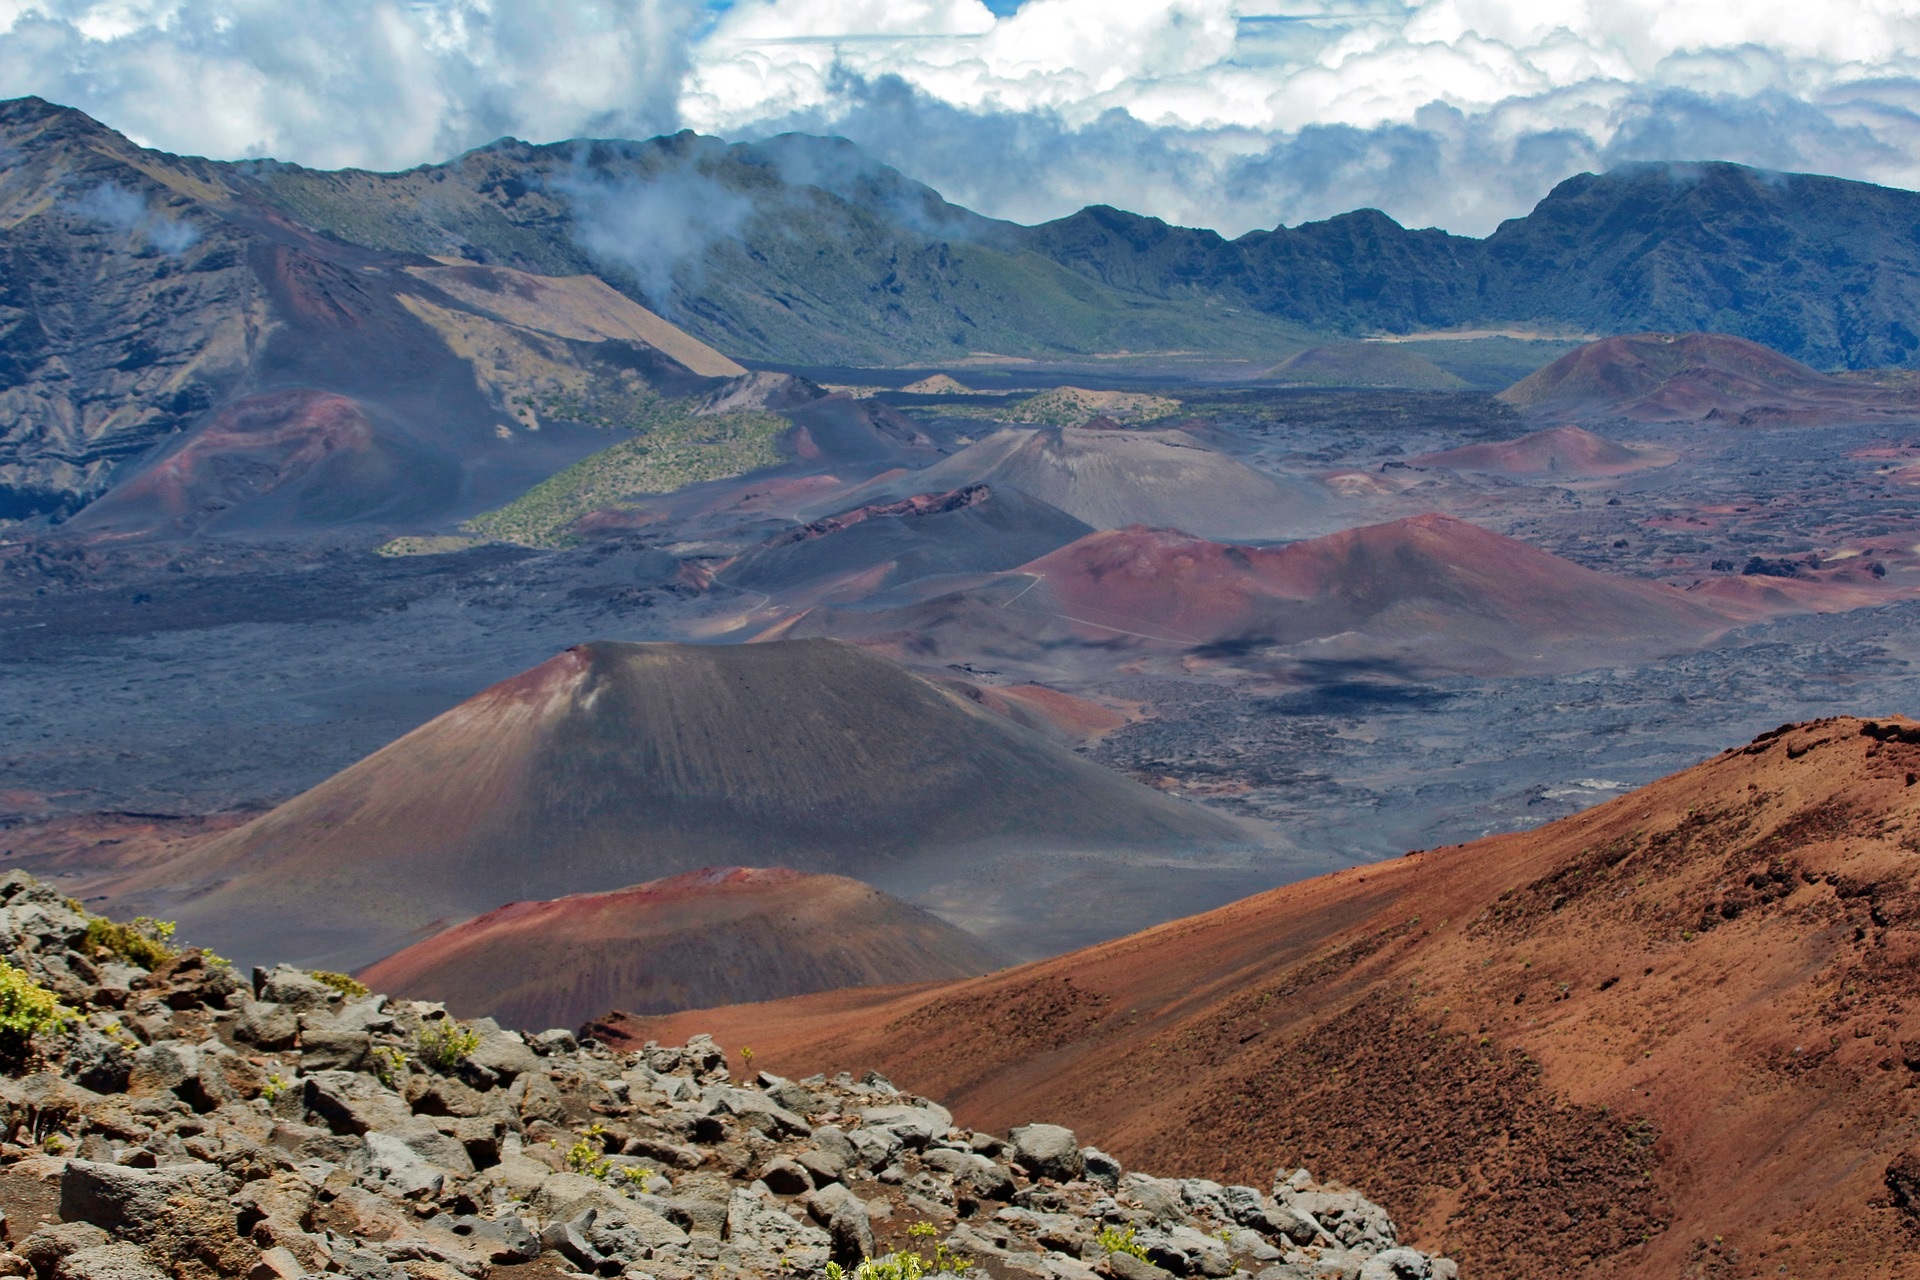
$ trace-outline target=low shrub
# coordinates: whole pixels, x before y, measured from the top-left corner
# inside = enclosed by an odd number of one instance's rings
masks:
[[[466,1025],[450,1018],[426,1023],[420,1029],[415,1038],[416,1053],[420,1061],[430,1067],[443,1073],[454,1070],[479,1047],[480,1036]]]
[[[332,971],[311,970],[309,976],[350,999],[359,999],[370,994],[369,988],[347,974]]]
[[[125,962],[150,971],[175,959],[180,952],[171,943],[176,930],[174,922],[143,916],[125,924],[100,917],[90,917],[85,937],[87,947],[94,952],[104,950]]]
[[[62,1029],[78,1016],[62,1004],[54,993],[35,982],[28,973],[0,960],[0,1051],[9,1057],[19,1057],[35,1035],[45,1031]]]

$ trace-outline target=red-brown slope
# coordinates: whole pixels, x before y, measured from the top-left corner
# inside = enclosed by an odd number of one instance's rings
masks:
[[[226,407],[176,450],[92,504],[72,523],[75,529],[131,534],[198,530],[236,508],[258,522],[268,508],[283,523],[314,525],[375,518],[417,497],[421,488],[451,485],[454,468],[443,459],[431,458],[395,432],[375,425],[362,405],[349,397],[308,389],[292,389],[244,398]]]
[[[924,899],[934,885],[962,885],[977,901],[991,883],[1009,886],[1089,849],[1116,865],[1130,854],[1245,844],[1246,833],[1227,819],[1152,791],[850,645],[816,641],[754,645],[590,643],[487,690],[267,814],[131,887],[147,910],[178,919],[184,935],[245,960],[275,956],[337,968],[365,965],[446,926],[512,901],[609,890],[708,866],[771,860],[806,871],[848,874]]]
[[[1501,673],[1571,669],[1692,649],[1730,627],[1728,619],[1671,587],[1595,572],[1510,538],[1448,516],[1431,514],[1273,547],[1234,546],[1143,526],[1093,533],[989,583],[901,609],[868,612],[820,610],[798,621],[788,634],[829,634],[883,644],[898,635],[902,650],[921,658],[1011,658],[1077,646],[1105,655],[1136,650],[1393,662],[1415,671]]]
[[[1607,477],[1670,464],[1676,456],[1668,451],[1624,445],[1570,425],[1551,428],[1512,440],[1473,445],[1417,456],[1409,461],[1415,466],[1518,475],[1549,475],[1570,479]]]
[[[1642,421],[1722,420],[1747,425],[1805,425],[1913,417],[1920,412],[1920,400],[1909,389],[1866,386],[1826,376],[1762,345],[1726,335],[1643,333],[1609,338],[1582,346],[1503,391],[1498,398],[1539,416],[1596,419],[1625,417]]]
[[[1425,1247],[1445,1249],[1475,1278],[1915,1275],[1912,1227],[1888,1201],[1885,1171],[1920,1138],[1920,727],[1838,719],[1795,726],[1537,832],[1501,836],[1317,878],[1104,945],[987,977],[908,992],[848,993],[619,1023],[608,1032],[670,1040],[704,1028],[782,1074],[876,1066],[904,1086],[947,1100],[966,1123],[990,1129],[1047,1117],[1141,1166],[1250,1182],[1294,1163],[1370,1188]]]
[[[849,986],[920,982],[970,976],[1003,966],[1007,959],[971,935],[922,910],[854,880],[787,869],[709,868],[612,892],[510,904],[427,939],[371,966],[358,976],[372,988],[401,996],[444,1001],[457,1017],[493,1016],[505,1024],[531,1030],[575,1025],[613,1008],[664,1013],[696,1005],[772,999]]]

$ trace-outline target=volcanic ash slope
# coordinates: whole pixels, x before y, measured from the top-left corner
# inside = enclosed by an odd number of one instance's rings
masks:
[[[196,854],[140,888],[210,945],[248,959],[278,954],[354,968],[502,903],[614,889],[702,867],[774,862],[803,871],[849,874],[903,894],[948,881],[979,883],[991,863],[1026,885],[1070,853],[1116,858],[1245,843],[1246,835],[1229,821],[1120,777],[860,649],[828,640],[737,646],[601,643],[579,646],[488,690]]]
[[[1453,517],[1431,514],[1273,547],[1235,546],[1143,526],[1096,533],[985,583],[897,609],[815,609],[792,626],[790,635],[830,635],[893,648],[922,662],[986,659],[999,665],[1055,663],[1063,669],[1115,663],[1116,656],[1145,651],[1238,662],[1323,661],[1383,663],[1405,672],[1502,675],[1526,671],[1564,671],[1691,650],[1730,629],[1731,619],[1667,586],[1598,572]]]
[[[1647,422],[1712,421],[1744,426],[1836,424],[1914,418],[1920,407],[1910,389],[1876,387],[1830,377],[1758,343],[1715,333],[1638,333],[1609,338],[1577,348],[1499,394],[1499,398],[1536,417],[1588,420],[1624,418]]]
[[[763,1000],[849,986],[917,983],[977,975],[1005,965],[1006,959],[980,940],[918,908],[845,877],[805,874],[781,868],[708,868],[616,891],[507,905],[387,957],[357,976],[374,988],[445,1003],[456,1017],[490,1016],[522,1030],[578,1025],[616,1008],[659,1014],[694,1006]]]
[[[1176,527],[1210,538],[1264,540],[1299,536],[1325,524],[1331,499],[1326,491],[1308,481],[1263,473],[1178,431],[1090,426],[1003,430],[923,470],[878,480],[839,497],[833,507],[802,513],[812,520],[856,504],[870,504],[980,484],[1017,490],[1100,530],[1135,524]]]
[[[1538,830],[1424,852],[1299,883],[1131,937],[995,975],[908,994],[847,992],[607,1026],[602,1033],[667,1039],[696,1024],[731,1046],[746,1037],[769,1070],[872,1062],[912,1087],[936,1092],[974,1125],[1049,1113],[1121,1156],[1233,1182],[1259,1172],[1279,1154],[1339,1177],[1364,1176],[1421,1248],[1445,1248],[1478,1280],[1705,1275],[1912,1275],[1912,1233],[1920,1227],[1920,1154],[1913,1118],[1920,1059],[1920,724],[1837,718],[1784,727],[1705,763]]]

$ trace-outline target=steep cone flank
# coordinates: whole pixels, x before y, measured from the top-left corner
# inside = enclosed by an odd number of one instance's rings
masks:
[[[1121,778],[857,648],[817,641],[743,646],[597,643],[576,648],[481,694],[204,850],[187,868],[169,868],[168,891],[195,895],[163,904],[192,936],[228,953],[364,964],[418,938],[417,931],[514,901],[612,889],[712,864],[775,861],[806,871],[848,872],[887,886],[963,874],[978,851],[1021,849],[1040,867],[1049,849],[1180,848],[1237,838],[1229,823]]]
[[[886,479],[853,491],[841,505],[895,500],[920,493],[949,491],[976,484],[1017,490],[1100,530],[1138,523],[1181,528],[1207,538],[1262,539],[1296,536],[1320,521],[1328,496],[1309,482],[1264,474],[1177,431],[1087,427],[1003,430],[924,470]],[[808,514],[810,518],[832,514],[825,510]]]
[[[1630,418],[1642,421],[1722,420],[1743,425],[1864,421],[1892,415],[1909,416],[1919,407],[1908,390],[1879,388],[1833,379],[1759,344],[1722,334],[1678,334],[1646,333],[1605,339],[1576,349],[1507,389],[1497,397],[1536,415],[1591,419]]]
[[[1224,545],[1168,530],[1137,527],[1091,534],[981,587],[902,609],[871,612],[817,611],[797,623],[794,634],[828,634],[873,640],[898,635],[923,658],[982,652],[1011,656],[1074,646],[1214,651],[1222,655],[1266,652],[1316,658],[1386,660],[1424,671],[1502,672],[1562,669],[1690,649],[1728,628],[1728,619],[1672,588],[1591,571],[1533,547],[1454,518],[1434,513],[1270,548]]]
[[[1621,444],[1572,426],[1559,426],[1508,441],[1473,445],[1418,456],[1409,461],[1415,466],[1521,475],[1547,475],[1571,479],[1611,476],[1669,464],[1675,459],[1673,453]]]
[[[505,906],[390,956],[358,975],[371,987],[398,995],[444,1001],[457,1017],[493,1016],[506,1025],[533,1030],[579,1024],[612,1008],[664,1013],[696,1005],[770,999],[848,986],[923,982],[969,976],[1002,966],[1006,959],[979,940],[930,914],[854,880],[786,869],[709,868],[617,891]]]
[[[1913,1119],[1920,1032],[1920,725],[1836,719],[1792,727],[1560,823],[1310,880],[1081,952],[914,994],[841,992],[775,1004],[619,1022],[607,1032],[670,1041],[697,1026],[783,1075],[875,1065],[901,1085],[948,1101],[962,1122],[992,1129],[1048,1115],[1132,1164],[1247,1183],[1293,1163],[1369,1186],[1424,1248],[1444,1249],[1474,1278],[1908,1275],[1920,1132]]]

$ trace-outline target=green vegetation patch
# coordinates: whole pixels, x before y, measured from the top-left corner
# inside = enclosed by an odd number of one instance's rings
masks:
[[[540,483],[513,502],[473,518],[465,527],[473,533],[496,540],[549,548],[573,544],[567,528],[586,514],[603,509],[634,509],[630,500],[640,495],[669,493],[691,484],[727,478],[779,463],[776,441],[789,424],[783,418],[767,412],[740,412],[695,416],[676,406],[661,408],[645,436],[619,443],[581,461]]]
[[[0,1044],[12,1055],[41,1031],[61,1029],[76,1017],[75,1013],[61,1004],[54,993],[34,982],[29,973],[0,960]]]
[[[179,953],[172,941],[176,928],[175,923],[142,916],[128,923],[117,922],[101,917],[90,917],[84,941],[91,952],[106,951],[128,963],[150,971],[172,961]]]
[[[1183,412],[1182,401],[1165,396],[1121,391],[1102,391],[1063,386],[1003,405],[943,405],[941,411],[949,416],[983,418],[1009,423],[1060,427],[1081,426],[1098,415],[1123,424],[1138,424],[1160,420]]]

